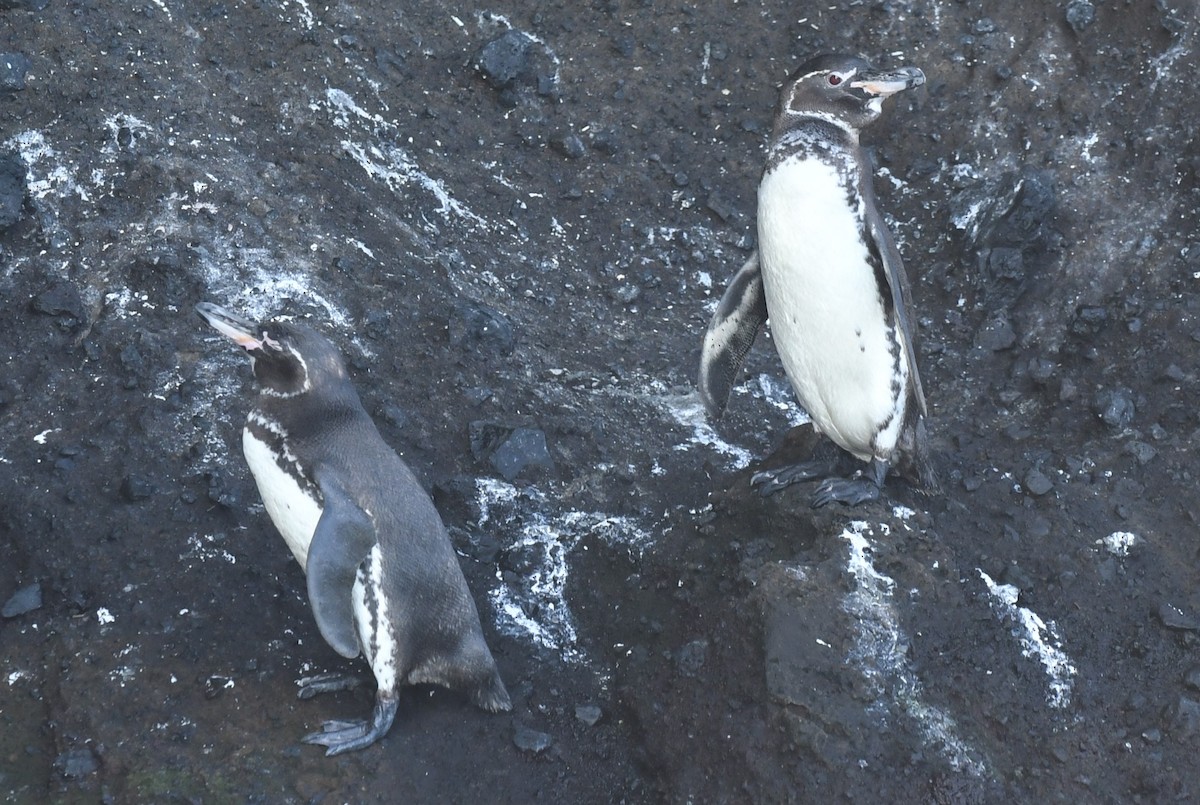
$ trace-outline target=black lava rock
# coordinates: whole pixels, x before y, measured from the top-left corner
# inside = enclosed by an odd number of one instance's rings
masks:
[[[157,488],[151,480],[143,476],[131,473],[123,479],[120,490],[122,498],[128,502],[137,502],[148,499],[157,492]]]
[[[15,52],[0,52],[0,89],[19,91],[25,89],[25,78],[31,66],[30,60],[23,54]]]
[[[1102,389],[1093,400],[1093,410],[1109,428],[1119,431],[1129,426],[1134,417],[1136,409],[1133,393],[1129,389],[1120,388],[1116,389]]]
[[[16,591],[4,605],[0,613],[4,618],[13,618],[41,608],[43,604],[41,586],[37,582]]]
[[[493,452],[489,460],[492,466],[507,480],[511,481],[532,469],[553,470],[554,464],[549,452],[544,431],[532,428],[518,428]]]
[[[1088,0],[1072,0],[1068,4],[1066,10],[1066,20],[1076,34],[1080,34],[1095,22],[1096,14],[1094,5]]]
[[[1007,174],[996,183],[972,189],[958,201],[981,207],[971,229],[971,245],[975,250],[982,280],[981,284],[987,305],[993,309],[1010,308],[1024,291],[1031,276],[1036,276],[1045,268],[1061,239],[1052,227],[1058,202],[1053,172],[1029,170]]]
[[[504,315],[487,306],[471,303],[460,303],[454,310],[448,323],[450,343],[454,346],[463,349],[477,357],[497,356],[506,356],[512,352],[515,341],[514,331],[511,324]]]
[[[1017,338],[1010,321],[1006,315],[999,315],[983,324],[976,333],[974,342],[976,346],[985,350],[995,352],[1010,349],[1015,345]]]
[[[496,89],[503,89],[519,79],[531,79],[533,75],[532,54],[534,40],[522,31],[510,30],[483,46],[476,56],[473,67]]]
[[[548,450],[545,434],[539,429],[528,427],[513,428],[492,422],[476,421],[469,425],[469,437],[473,455],[477,460],[486,461],[506,480],[510,482],[532,470],[553,470],[554,462]]]
[[[27,172],[24,162],[16,152],[12,151],[0,152],[0,232],[16,223],[21,217],[25,201]]]
[[[539,44],[532,36],[517,30],[508,30],[482,47],[477,53],[472,62],[473,67],[493,89],[501,92],[501,98],[507,105],[515,105],[518,91],[531,89],[543,96],[553,95],[556,90],[556,79],[548,58]]]
[[[32,311],[43,314],[58,317],[67,324],[73,325],[84,320],[86,313],[82,297],[73,284],[65,281],[56,281],[34,297],[31,303]]]

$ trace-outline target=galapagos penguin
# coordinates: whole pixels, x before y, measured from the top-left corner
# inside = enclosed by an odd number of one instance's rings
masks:
[[[894,468],[928,492],[938,487],[930,459],[925,426],[926,405],[915,359],[908,280],[897,247],[876,204],[870,160],[859,141],[861,131],[880,117],[885,98],[925,83],[923,72],[913,67],[878,71],[861,58],[845,55],[820,55],[801,65],[784,84],[758,192],[758,249],[733,278],[710,323],[704,339],[698,381],[700,395],[711,417],[721,416],[748,350],[768,316],[774,341],[790,383],[817,431],[869,466],[850,477],[828,477],[838,462],[818,459],[754,475],[751,480],[765,496],[798,481],[822,478],[811,501],[814,508],[836,501],[853,506],[879,497],[887,473]]]
[[[336,652],[350,659],[363,652],[377,681],[376,703],[370,721],[331,721],[302,740],[327,747],[327,756],[367,747],[388,733],[397,710],[400,685],[430,682],[465,692],[477,706],[492,712],[511,710],[510,699],[482,633],[479,616],[445,528],[430,499],[406,465],[384,441],[359,400],[339,352],[328,339],[304,325],[277,320],[258,325],[209,302],[195,307],[207,324],[248,352],[259,391],[243,429],[243,450],[269,516],[306,574],[309,600],[321,635]],[[300,698],[349,686],[339,674],[300,679]]]

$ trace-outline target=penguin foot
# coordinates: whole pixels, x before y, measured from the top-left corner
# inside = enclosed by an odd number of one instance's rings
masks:
[[[302,741],[307,744],[326,746],[326,756],[333,756],[367,747],[386,735],[392,724],[398,708],[398,700],[394,697],[385,697],[379,696],[370,721],[362,720],[347,721],[341,720],[332,720],[324,722],[322,730],[305,736]]]
[[[881,488],[871,480],[863,479],[827,478],[819,485],[814,493],[811,503],[811,508],[820,508],[832,502],[839,502],[849,506],[855,506],[865,502],[876,500],[881,496]]]
[[[356,689],[362,684],[362,680],[358,676],[337,672],[331,672],[302,678],[296,681],[299,687],[298,698],[305,700],[310,699],[321,693],[346,691]]]
[[[834,469],[835,463],[825,460],[811,460],[775,469],[757,472],[750,478],[750,484],[757,489],[761,496],[766,497],[793,484],[825,477]]]
[[[881,497],[883,484],[889,469],[889,463],[873,458],[867,469],[850,478],[833,477],[827,478],[818,485],[811,502],[812,508],[820,508],[832,502],[839,502],[849,506],[855,506],[865,502],[877,500]]]

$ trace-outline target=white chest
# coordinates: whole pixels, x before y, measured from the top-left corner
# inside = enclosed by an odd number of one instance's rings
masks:
[[[282,468],[271,445],[261,440],[248,427],[243,430],[243,451],[269,516],[302,568],[306,569],[308,549],[322,512],[318,503],[293,475]],[[290,457],[285,457],[285,461],[295,461]]]
[[[864,235],[863,211],[856,193],[852,201],[840,171],[820,160],[795,158],[783,162],[765,175],[759,189],[758,226],[760,260],[772,335],[795,392],[818,428],[842,447],[864,459],[890,452],[900,423],[896,416],[903,404],[907,367],[899,357],[893,323],[888,317]],[[889,425],[895,419],[895,434]]]

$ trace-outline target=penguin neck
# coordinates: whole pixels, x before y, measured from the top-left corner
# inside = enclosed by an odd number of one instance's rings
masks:
[[[819,113],[801,115],[790,115],[782,117],[778,120],[773,134],[763,175],[768,174],[785,162],[795,159],[814,159],[835,165],[848,181],[856,185],[859,178],[848,174],[856,173],[855,168],[863,159],[858,130],[832,116]]]
[[[350,386],[345,389],[330,389],[323,386],[310,388],[294,394],[283,396],[265,389],[260,389],[254,412],[261,416],[278,423],[289,431],[298,428],[304,430],[313,425],[351,417],[367,416],[358,396]]]

